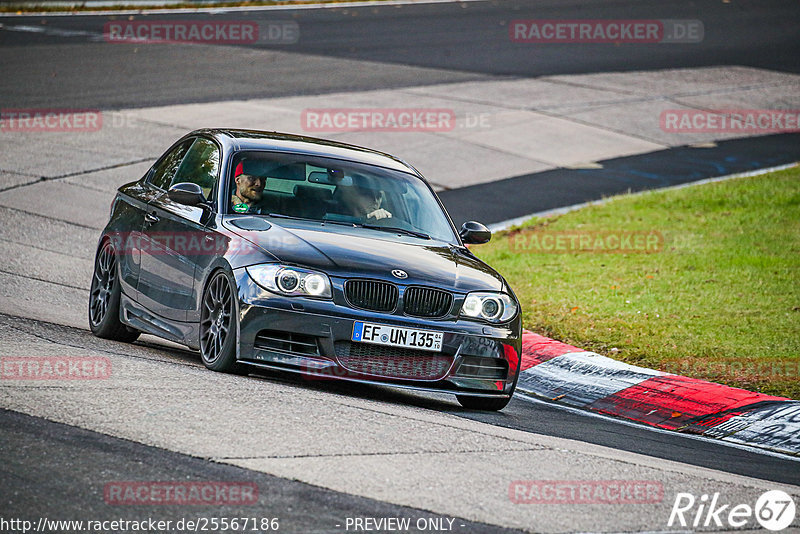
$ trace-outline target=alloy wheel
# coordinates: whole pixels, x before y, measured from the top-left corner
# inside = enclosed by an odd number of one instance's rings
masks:
[[[98,257],[95,268],[94,277],[90,299],[90,318],[94,326],[100,325],[108,312],[109,304],[116,277],[116,258],[113,249],[110,244],[106,243],[103,247]]]
[[[233,307],[233,297],[230,285],[224,273],[218,273],[211,281],[203,297],[200,328],[201,353],[205,362],[211,364],[217,361],[222,353],[225,342],[230,333]]]

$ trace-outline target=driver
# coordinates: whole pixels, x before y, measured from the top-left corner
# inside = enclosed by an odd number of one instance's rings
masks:
[[[247,174],[244,171],[244,162],[240,162],[236,167],[234,173],[235,189],[231,199],[233,211],[237,213],[250,213],[261,214],[264,208],[263,201],[263,192],[266,182],[266,177]]]

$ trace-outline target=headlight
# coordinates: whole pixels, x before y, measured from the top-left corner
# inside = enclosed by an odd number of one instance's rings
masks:
[[[500,323],[505,322],[511,319],[517,314],[518,306],[516,302],[508,295],[504,293],[492,292],[472,292],[467,295],[461,308],[461,316],[489,321],[495,323]]]
[[[326,298],[331,298],[332,293],[330,279],[323,273],[294,267],[275,264],[264,264],[246,267],[246,269],[250,277],[260,286],[275,293],[294,296],[308,296]]]
[[[323,296],[327,291],[328,297],[330,294],[330,284],[326,277],[322,275],[314,273],[315,274],[310,274],[303,279],[303,287],[308,294],[314,296]]]
[[[281,269],[277,274],[276,279],[278,288],[283,292],[288,293],[294,293],[300,286],[300,276],[296,271],[289,269]]]

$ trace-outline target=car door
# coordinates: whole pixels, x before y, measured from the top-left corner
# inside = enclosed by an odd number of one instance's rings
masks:
[[[185,255],[187,262],[194,266],[192,290],[183,304],[187,312],[186,321],[193,323],[200,322],[200,303],[203,284],[211,268],[219,265],[218,258],[228,253],[231,241],[228,235],[217,230],[215,214],[207,210],[196,220],[184,221],[191,238],[191,244],[185,248]],[[219,195],[220,173],[222,154],[221,148],[210,139],[198,138],[183,161],[178,176],[174,179],[173,183],[190,182],[199,185],[214,210],[216,206],[214,199]]]
[[[110,231],[109,236],[116,249],[119,268],[119,277],[122,293],[134,300],[138,300],[137,286],[140,269],[141,231],[144,225],[144,216],[147,210],[148,202],[147,188],[145,182],[153,169],[151,168],[142,180],[122,187],[119,193],[115,198],[112,208],[112,217],[116,224]]]
[[[214,142],[201,136],[187,140],[187,148],[178,165],[174,165],[166,171],[157,185],[162,192],[150,203],[145,219],[143,234],[147,246],[142,247],[141,268],[138,285],[140,302],[153,313],[173,321],[187,321],[187,313],[195,308],[194,287],[195,264],[199,257],[213,255],[213,238],[204,228],[208,212],[206,208],[182,205],[170,199],[167,192],[172,185],[183,182],[197,182],[207,195],[211,194],[219,172],[220,149]]]

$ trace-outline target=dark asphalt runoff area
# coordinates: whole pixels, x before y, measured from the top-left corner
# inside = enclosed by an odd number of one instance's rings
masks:
[[[570,169],[560,168],[467,187],[443,191],[438,194],[457,226],[472,218],[474,213],[480,213],[484,224],[491,224],[506,221],[539,212],[601,199],[606,196],[686,184],[700,180],[774,167],[800,161],[800,134],[788,133],[720,141],[711,146],[682,146],[654,152],[602,161],[600,169]]]
[[[5,410],[0,409],[0,438],[3,460],[0,464],[0,514],[5,520],[14,519],[30,521],[36,526],[41,518],[57,521],[142,521],[146,520],[171,521],[171,529],[142,529],[143,531],[195,532],[194,528],[176,528],[180,521],[192,521],[201,526],[211,526],[204,519],[239,518],[240,525],[248,519],[247,529],[208,529],[212,532],[226,531],[270,532],[262,527],[262,521],[277,519],[277,532],[316,533],[346,532],[346,519],[370,517],[438,518],[437,514],[346,494],[233,466],[216,463]],[[132,481],[176,484],[197,481],[229,482],[231,487],[249,488],[253,493],[215,492],[211,499],[229,504],[114,504],[115,495],[105,486],[125,488],[124,484]],[[497,533],[517,531],[451,517],[455,531]],[[79,531],[79,529],[49,528],[45,532]],[[246,497],[252,494],[258,498],[254,504]],[[160,498],[168,499],[166,489]],[[102,529],[110,533],[116,529]],[[254,521],[258,528],[251,528]]]

